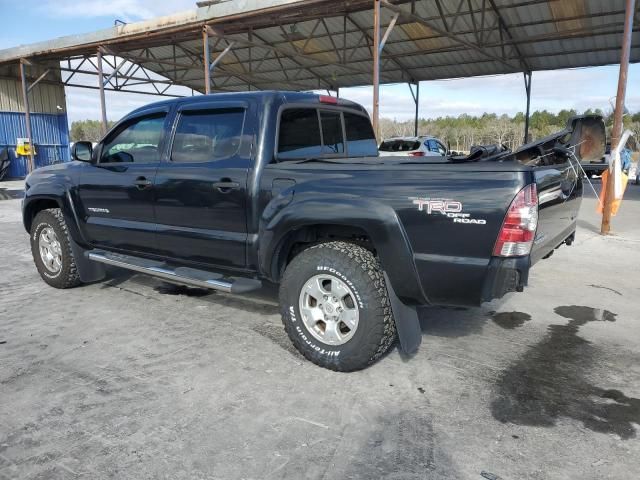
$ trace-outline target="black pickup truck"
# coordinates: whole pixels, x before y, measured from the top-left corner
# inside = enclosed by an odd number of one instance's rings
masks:
[[[24,226],[30,234],[34,262],[44,281],[55,288],[67,288],[102,279],[105,264],[149,274],[171,282],[241,294],[259,288],[264,281],[279,283],[281,311],[285,329],[297,349],[311,361],[334,370],[348,371],[363,368],[379,358],[398,338],[404,352],[414,353],[422,339],[416,309],[420,305],[477,305],[525,287],[530,267],[563,243],[572,243],[583,187],[574,162],[601,148],[593,133],[603,124],[600,118],[571,119],[566,130],[521,149],[486,157],[380,157],[368,115],[362,107],[350,101],[307,93],[283,92],[250,92],[181,98],[139,108],[118,122],[94,149],[89,142],[77,142],[72,149],[73,162],[39,169],[27,177],[23,210]]]

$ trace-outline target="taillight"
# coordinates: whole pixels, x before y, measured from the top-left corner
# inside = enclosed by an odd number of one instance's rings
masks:
[[[412,156],[421,157],[425,155],[424,152],[420,151],[416,151],[414,152],[410,152],[409,155]]]
[[[508,210],[504,220],[493,251],[493,256],[510,257],[528,255],[531,251],[535,236],[538,220],[538,200],[536,184],[530,184],[523,188],[516,196],[512,202]]]

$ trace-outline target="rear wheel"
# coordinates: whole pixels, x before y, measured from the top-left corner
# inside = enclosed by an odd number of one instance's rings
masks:
[[[395,339],[396,331],[384,278],[378,262],[372,253],[360,246],[345,242],[330,242],[310,247],[295,257],[287,267],[280,286],[280,302],[285,329],[294,345],[306,358],[323,367],[339,371],[351,371],[361,369],[374,362],[389,349]]]
[[[62,289],[76,286],[81,283],[72,250],[66,224],[60,209],[48,209],[39,212],[35,217],[31,227],[31,249],[35,265],[42,279],[51,286]]]

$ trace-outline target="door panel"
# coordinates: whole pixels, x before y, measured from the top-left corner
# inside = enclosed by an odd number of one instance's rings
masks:
[[[138,179],[144,178],[152,182],[159,164],[153,164],[122,166],[98,166],[90,165],[82,172],[79,193],[85,213],[85,234],[92,244],[106,248],[136,251],[144,251],[153,246],[153,237],[155,230],[155,224],[153,210],[153,187],[141,188],[135,184]]]
[[[169,162],[160,164],[155,181],[155,211],[157,223],[157,246],[163,255],[184,261],[227,268],[244,268],[246,263],[247,221],[246,213],[247,179],[251,163],[251,137],[243,130],[247,113],[245,108],[230,106],[223,108],[198,104],[198,108],[186,104],[177,117]]]
[[[93,245],[112,249],[155,254],[154,181],[162,154],[164,125],[166,113],[160,112],[126,120],[112,132],[98,148],[96,163],[86,164],[80,176],[78,192],[84,214],[83,219],[84,234]]]

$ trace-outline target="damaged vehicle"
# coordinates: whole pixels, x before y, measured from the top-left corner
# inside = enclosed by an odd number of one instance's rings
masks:
[[[422,337],[416,307],[424,305],[474,306],[525,288],[531,267],[561,245],[573,243],[583,187],[575,162],[602,157],[605,127],[599,117],[571,118],[565,130],[512,152],[485,149],[465,157],[380,157],[370,119],[362,106],[346,100],[306,93],[282,92],[247,92],[182,98],[140,107],[117,123],[94,149],[89,142],[75,142],[72,162],[38,169],[27,178],[23,210],[24,227],[29,232],[34,262],[44,282],[56,288],[69,288],[104,278],[106,264],[150,275],[171,282],[241,294],[259,289],[264,281],[278,283],[283,326],[297,349],[310,361],[334,371],[360,370],[378,359],[398,340],[402,351],[416,353]]]

